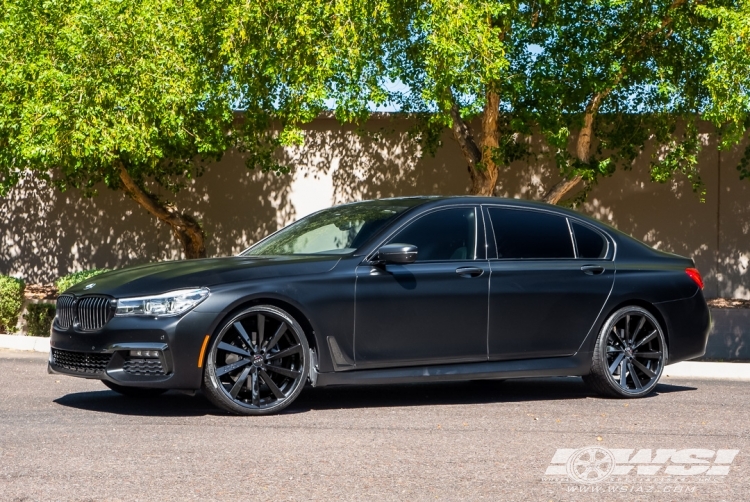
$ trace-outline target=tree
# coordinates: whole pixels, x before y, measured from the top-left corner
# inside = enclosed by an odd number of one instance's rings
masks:
[[[698,136],[696,122],[710,100],[706,85],[708,70],[715,57],[709,42],[717,22],[701,10],[699,3],[689,0],[615,0],[562,2],[551,0],[529,2],[440,0],[417,2],[400,0],[382,1],[359,30],[382,33],[380,51],[362,51],[362,55],[380,58],[370,66],[382,69],[382,82],[401,81],[408,90],[390,93],[388,98],[406,112],[417,112],[420,120],[416,136],[433,152],[443,130],[450,129],[466,159],[472,194],[493,195],[497,189],[499,169],[526,155],[522,138],[537,130],[543,134],[563,179],[548,186],[543,200],[557,204],[583,181],[583,197],[600,176],[611,175],[618,166],[627,168],[649,140],[658,146],[659,154],[651,160],[652,180],[664,182],[676,173],[684,174],[697,192],[703,190],[697,167]],[[724,4],[734,13],[734,3],[718,1],[712,4]]]
[[[156,195],[152,189],[155,184],[176,192],[188,178],[201,173],[201,159],[217,158],[229,146],[229,131],[233,118],[216,37],[221,19],[220,12],[194,1],[76,0],[38,2],[25,0],[0,0],[0,192],[5,193],[27,169],[62,189],[76,187],[93,196],[95,184],[102,182],[111,188],[123,191],[154,217],[170,226],[188,258],[205,257],[204,233],[197,219]]]
[[[750,0],[739,0],[734,8],[723,6],[702,6],[698,8],[699,13],[718,24],[717,29],[712,32],[709,41],[714,58],[704,81],[712,99],[704,115],[717,126],[722,134],[721,148],[726,148],[741,141],[750,125]],[[750,146],[748,146],[738,167],[741,179],[750,178]]]
[[[205,236],[198,220],[155,193],[154,185],[176,193],[187,180],[202,173],[203,161],[217,159],[233,145],[248,153],[248,166],[285,173],[289,167],[277,164],[275,153],[279,147],[302,143],[301,125],[314,119],[325,107],[327,98],[337,100],[341,120],[352,121],[367,115],[369,103],[386,100],[370,62],[376,59],[364,49],[381,50],[375,33],[360,33],[355,29],[370,15],[369,4],[352,0],[329,3],[310,0],[272,0],[262,3],[244,0],[102,0],[47,1],[0,0],[0,156],[0,195],[16,184],[22,172],[29,171],[63,189],[76,187],[93,196],[97,182],[124,192],[154,217],[170,225],[187,258],[205,257]]]
[[[654,181],[664,182],[677,173],[682,173],[690,180],[695,191],[702,192],[703,188],[697,168],[697,153],[701,145],[696,124],[708,98],[704,83],[707,68],[713,56],[707,42],[715,24],[696,12],[697,3],[686,0],[647,2],[637,1],[579,2],[560,3],[542,11],[537,29],[532,30],[531,39],[542,47],[530,73],[531,99],[525,104],[537,110],[534,117],[552,148],[563,179],[551,187],[543,199],[556,204],[579,182],[584,181],[583,196],[599,176],[611,174],[619,166],[628,167],[648,141],[655,142],[658,152],[651,161],[651,176]],[[576,131],[575,152],[572,156],[567,149],[571,131]]]
[[[228,0],[225,26],[221,36],[223,41],[222,52],[227,55],[226,78],[230,82],[235,106],[244,113],[244,119],[236,129],[238,146],[248,153],[248,167],[283,173],[289,172],[290,166],[280,165],[275,155],[279,147],[304,144],[304,134],[301,127],[332,107],[340,122],[361,123],[369,116],[371,106],[385,103],[390,98],[383,86],[385,77],[384,56],[392,24],[387,2],[379,0],[338,0],[330,3],[313,0],[270,0],[262,3],[244,0]]]
[[[521,21],[527,13],[518,2],[438,0],[429,2],[393,1],[387,21],[391,26],[373,28],[391,36],[382,52],[385,59],[382,63],[390,80],[403,82],[408,88],[407,92],[394,93],[391,97],[405,112],[417,112],[421,118],[417,135],[430,151],[434,151],[443,129],[450,128],[466,160],[473,194],[492,195],[498,182],[499,166],[515,158],[518,149],[512,137],[514,118],[509,114],[500,112],[517,103],[525,85],[526,75],[518,66],[528,50],[518,45],[524,36],[511,37],[513,27],[523,30]],[[471,120],[481,116],[481,130],[476,135],[470,124]]]

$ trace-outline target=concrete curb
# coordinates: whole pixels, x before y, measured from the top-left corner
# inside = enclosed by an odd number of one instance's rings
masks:
[[[701,361],[686,361],[666,366],[663,372],[663,376],[669,378],[710,379],[741,381],[750,381],[750,363],[709,362]]]
[[[10,335],[4,334],[0,336],[0,348],[5,349],[42,352],[49,352],[50,348],[49,337],[36,337],[20,335]]]

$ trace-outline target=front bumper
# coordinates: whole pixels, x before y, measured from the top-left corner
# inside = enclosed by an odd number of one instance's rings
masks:
[[[72,328],[64,330],[53,324],[51,333],[48,372],[53,373],[108,381],[124,386],[190,390],[200,389],[203,371],[199,356],[206,336],[211,334],[215,328],[217,314],[203,313],[192,311],[180,317],[159,319],[150,318],[122,317],[112,318],[104,327],[95,332],[83,332]],[[140,357],[131,351],[157,352],[157,357]]]

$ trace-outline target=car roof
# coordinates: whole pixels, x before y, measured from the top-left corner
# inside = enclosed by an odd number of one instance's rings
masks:
[[[459,196],[418,196],[386,198],[369,200],[360,202],[361,203],[386,204],[403,204],[413,207],[420,206],[431,203],[430,206],[437,206],[457,204],[474,204],[497,205],[535,209],[539,209],[556,212],[565,215],[596,223],[601,225],[602,223],[597,220],[579,212],[571,209],[543,202],[522,199],[499,197],[464,195]]]
[[[408,203],[412,206],[408,212],[412,213],[416,208],[427,209],[434,207],[449,206],[455,204],[478,204],[542,210],[583,221],[596,228],[614,240],[617,248],[625,248],[626,255],[646,257],[651,259],[662,258],[672,259],[676,257],[684,259],[683,257],[654,249],[629,235],[606,223],[572,209],[538,201],[510,198],[465,195],[461,196],[432,196],[398,197],[378,200],[390,204],[397,203]]]

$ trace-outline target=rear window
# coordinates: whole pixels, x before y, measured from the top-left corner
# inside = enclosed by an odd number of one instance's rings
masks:
[[[604,237],[598,232],[588,227],[575,222],[571,222],[574,233],[579,258],[588,259],[600,259],[605,258],[607,251],[607,243]]]
[[[494,232],[499,259],[557,259],[574,258],[573,244],[566,218],[545,212],[537,211],[495,208],[489,208],[488,211]]]

